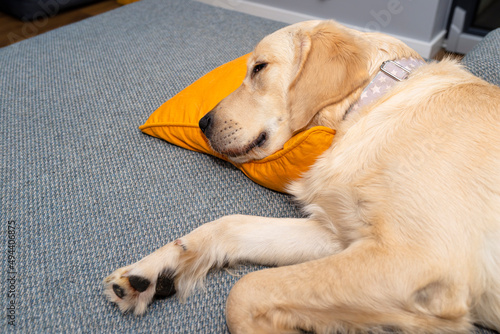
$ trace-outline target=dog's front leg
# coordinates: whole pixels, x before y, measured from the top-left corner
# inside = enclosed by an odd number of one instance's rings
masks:
[[[142,314],[155,295],[161,297],[168,297],[176,292],[181,300],[185,299],[197,286],[201,285],[208,271],[213,268],[218,268],[244,262],[268,265],[290,265],[324,257],[340,251],[340,245],[334,233],[314,220],[302,219],[281,219],[237,215],[225,217],[203,225],[186,235],[166,245],[139,261],[129,266],[118,269],[104,280],[106,294],[111,301],[116,303],[122,311],[134,310],[134,314]]]

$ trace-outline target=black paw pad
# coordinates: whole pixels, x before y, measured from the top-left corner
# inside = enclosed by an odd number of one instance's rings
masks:
[[[125,296],[125,292],[123,288],[116,284],[113,284],[112,288],[117,297],[119,297],[121,299]]]
[[[158,275],[156,287],[155,298],[160,299],[164,299],[170,297],[176,293],[174,282],[174,270],[165,270]]]
[[[151,282],[147,279],[139,276],[134,276],[134,275],[128,277],[130,285],[136,290],[139,292],[144,292],[149,286]]]

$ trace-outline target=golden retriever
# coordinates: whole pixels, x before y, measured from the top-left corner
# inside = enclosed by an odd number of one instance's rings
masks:
[[[185,236],[168,244],[136,263],[117,270],[105,279],[105,294],[123,310],[142,314],[155,296],[167,297],[176,292],[182,300],[198,286],[210,269],[247,261],[278,266],[246,275],[233,287],[228,298],[226,312],[228,328],[234,333],[294,333],[305,330],[323,333],[399,330],[410,333],[466,333],[474,322],[500,331],[500,89],[470,74],[454,61],[446,60],[422,65],[394,84],[387,93],[357,110],[352,109],[385,61],[421,57],[397,39],[378,33],[364,33],[352,30],[331,21],[310,21],[289,26],[266,37],[257,45],[248,62],[248,71],[242,85],[199,122],[214,149],[238,163],[263,158],[280,149],[293,134],[318,124],[338,130],[333,144],[298,181],[288,187],[303,205],[308,219],[287,219],[241,216],[229,216],[202,226]]]

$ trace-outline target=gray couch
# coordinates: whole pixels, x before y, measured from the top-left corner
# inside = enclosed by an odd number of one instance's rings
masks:
[[[23,333],[113,332],[226,333],[224,306],[228,291],[239,278],[222,271],[209,274],[205,291],[196,292],[184,305],[175,298],[154,302],[144,316],[122,315],[115,306],[105,300],[101,286],[102,279],[115,269],[135,261],[203,223],[227,214],[238,213],[282,217],[297,217],[301,214],[290,197],[263,188],[253,183],[231,165],[213,157],[185,150],[141,133],[138,128],[158,106],[196,79],[215,67],[250,51],[257,41],[283,24],[184,0],[144,0],[4,48],[0,50],[0,118],[1,174],[0,221],[3,227],[1,265],[4,271],[0,282],[2,317],[1,332],[12,331]],[[464,61],[471,69],[499,84],[498,72],[500,31],[496,31]],[[254,266],[243,266],[235,272],[242,274],[258,269]],[[477,328],[475,333],[488,333],[483,329]]]

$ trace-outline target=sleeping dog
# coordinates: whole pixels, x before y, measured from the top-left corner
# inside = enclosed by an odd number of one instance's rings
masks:
[[[425,64],[417,53],[400,41],[379,33],[364,33],[349,29],[331,21],[309,21],[286,27],[264,38],[256,47],[248,61],[248,71],[242,85],[202,119],[199,124],[214,150],[239,163],[263,158],[279,150],[295,133],[317,125],[331,127],[337,131],[333,144],[299,180],[289,185],[289,191],[302,203],[308,219],[288,219],[242,216],[229,216],[206,224],[135,263],[117,270],[105,279],[105,294],[123,310],[142,314],[156,294],[165,297],[176,293],[183,300],[201,283],[209,269],[245,262],[279,265],[244,276],[233,288],[228,298],[226,311],[228,327],[232,333],[290,333],[308,330],[320,333],[380,331],[394,328],[407,333],[466,333],[475,322],[500,331],[500,89],[468,73],[456,62],[450,60]]]

